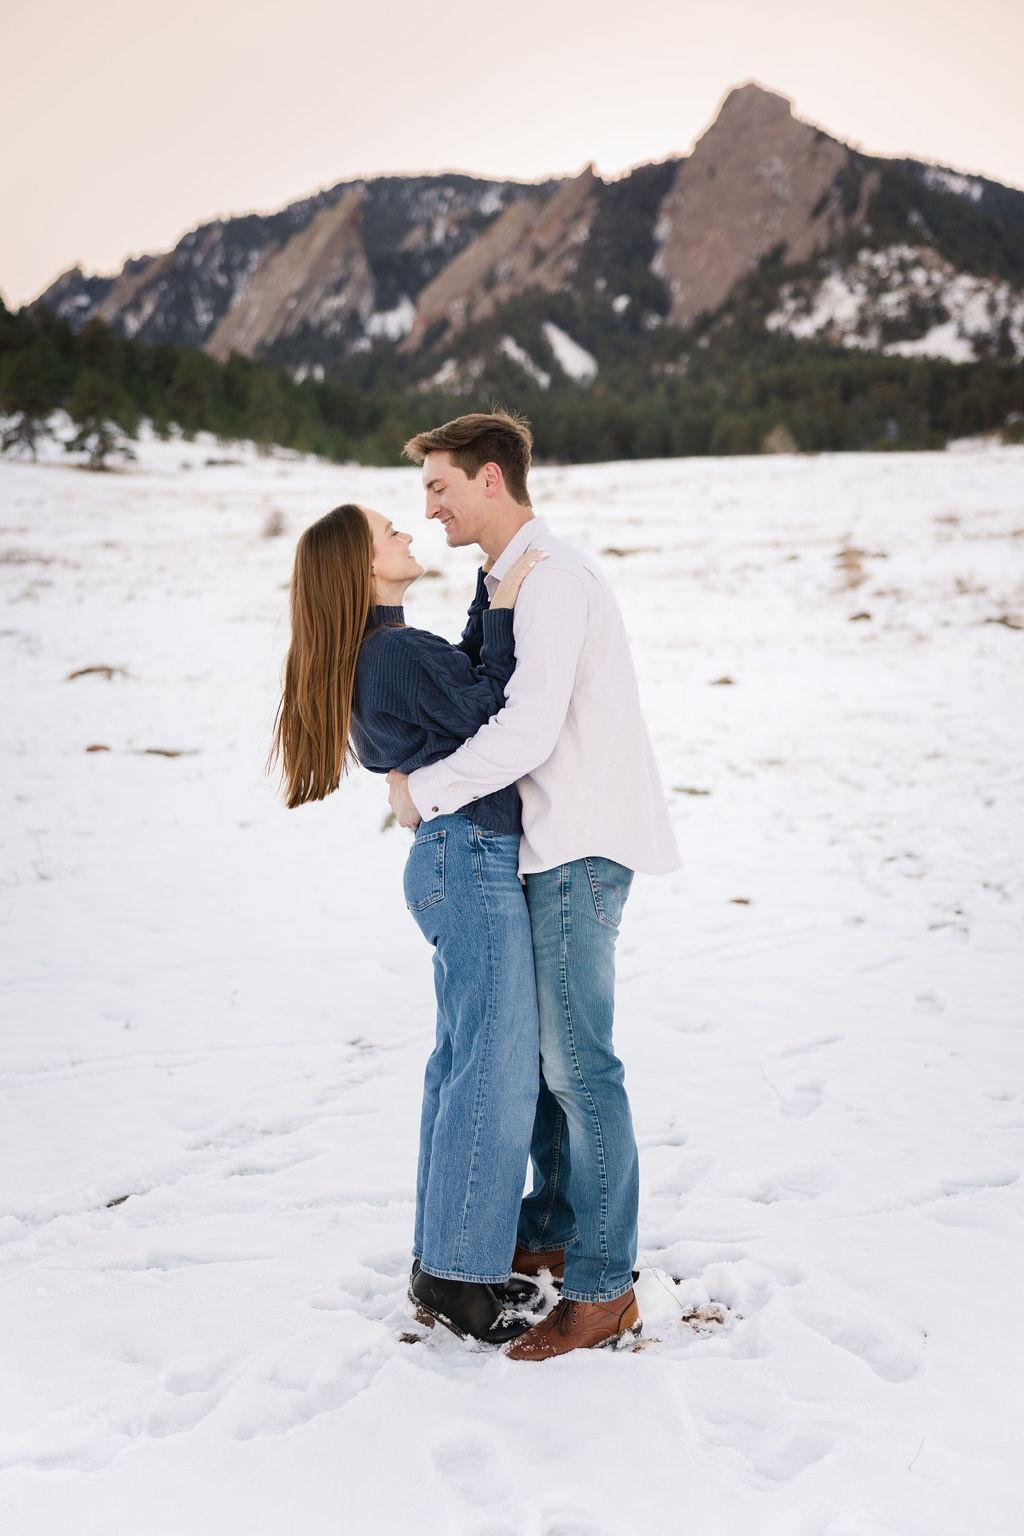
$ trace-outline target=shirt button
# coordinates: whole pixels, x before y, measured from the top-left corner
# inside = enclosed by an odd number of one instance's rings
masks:
[[[439,806],[436,805],[432,806],[432,813],[437,813],[439,810]]]

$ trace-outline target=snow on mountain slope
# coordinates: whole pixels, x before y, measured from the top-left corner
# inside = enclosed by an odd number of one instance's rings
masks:
[[[958,272],[931,249],[902,245],[875,251],[863,249],[854,263],[825,262],[823,278],[783,285],[779,304],[765,320],[769,330],[784,330],[799,338],[821,337],[848,346],[897,355],[928,355],[965,363],[992,352],[994,340],[1001,340],[1005,355],[1015,359],[1024,358],[1024,295],[1004,281]]]

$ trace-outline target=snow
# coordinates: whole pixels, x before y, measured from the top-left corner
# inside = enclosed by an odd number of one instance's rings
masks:
[[[389,310],[371,314],[366,322],[365,329],[370,336],[383,336],[395,342],[411,331],[415,318],[415,305],[407,295],[403,295],[396,306]]]
[[[325,375],[325,370],[322,364],[316,363],[311,365],[303,363],[296,366],[292,371],[293,381],[298,384],[303,382],[308,376],[316,382],[323,382]],[[358,349],[354,346],[353,350]]]
[[[980,201],[983,189],[981,182],[964,175],[937,167],[929,167],[924,170],[922,179],[927,186],[935,190],[952,193],[974,202]]]
[[[783,330],[800,339],[823,335],[849,347],[879,351],[887,355],[922,355],[940,357],[957,363],[973,361],[991,345],[1005,319],[1016,358],[1024,358],[1024,295],[1004,281],[958,271],[928,248],[898,245],[875,251],[863,249],[852,263],[827,262],[817,287],[791,283],[782,286],[779,305],[765,320],[768,330]],[[881,320],[907,320],[913,304],[939,307],[945,316],[915,337],[882,344]]]
[[[550,321],[543,321],[542,328],[559,365],[566,374],[577,382],[586,383],[591,381],[598,371],[598,365],[592,355],[570,337],[566,332]]]
[[[654,225],[653,236],[655,252],[651,262],[651,269],[656,275],[663,276],[664,247],[672,231],[673,221],[670,211],[662,211],[658,216]],[[678,288],[678,280],[672,280],[671,286]]]
[[[940,357],[952,362],[965,363],[975,360],[974,347],[960,331],[955,320],[950,320],[933,326],[919,338],[891,343],[884,350],[888,355]]]
[[[450,550],[424,515],[418,470],[345,467],[206,440],[144,444],[131,471],[92,476],[61,461],[0,463],[3,731],[0,1255],[6,1322],[0,1406],[0,1507],[10,1536],[254,1536],[421,1533],[425,1536],[1014,1536],[1020,1529],[1021,1312],[1014,1287],[1022,1233],[1020,674],[1024,449],[963,446],[949,454],[741,458],[536,469],[531,481],[537,512],[602,561],[620,599],[685,865],[670,878],[637,877],[619,939],[617,1025],[641,1152],[641,1349],[528,1366],[415,1325],[405,1301],[420,1079],[434,1028],[430,952],[401,902],[408,833],[387,823],[383,781],[357,770],[327,802],[287,812],[263,770],[287,636],[287,583],[295,537],[326,509],[352,499],[392,516],[436,576],[409,595],[411,621],[455,637],[474,582],[474,551]],[[97,664],[126,669],[112,677],[67,674]],[[286,535],[262,536],[275,513]]]
[[[512,336],[504,335],[498,344],[498,349],[515,362],[542,388],[547,389],[550,385],[551,375],[539,367],[521,345]]]
[[[479,199],[477,205],[480,215],[489,216],[499,213],[503,206],[503,193],[501,187],[492,187],[485,191]]]
[[[629,305],[631,301],[631,295],[623,293],[616,296],[612,301],[612,309],[617,314],[622,314]]]

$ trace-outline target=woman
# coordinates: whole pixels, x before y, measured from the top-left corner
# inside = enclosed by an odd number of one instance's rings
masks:
[[[437,1008],[436,1044],[426,1066],[421,1118],[410,1296],[422,1321],[498,1344],[525,1330],[532,1320],[506,1316],[508,1282],[538,1093],[538,1026],[531,928],[518,866],[521,824],[518,792],[512,784],[416,831],[404,872],[405,903],[432,947]],[[347,503],[306,529],[297,544],[291,586],[291,639],[270,761],[282,759],[288,807],[323,798],[335,790],[353,760],[382,775],[395,768],[405,772],[446,757],[503,706],[505,686],[515,667],[512,612],[522,581],[545,552],[531,549],[510,568],[489,604],[482,571],[459,645],[405,624],[404,596],[424,570],[410,550],[412,540],[378,512]],[[522,1281],[510,1297],[523,1299]]]

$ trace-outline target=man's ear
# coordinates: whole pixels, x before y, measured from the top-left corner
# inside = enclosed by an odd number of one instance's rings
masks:
[[[487,462],[482,466],[484,477],[484,487],[485,495],[492,496],[500,490],[503,483],[503,474],[499,465],[494,462]]]

